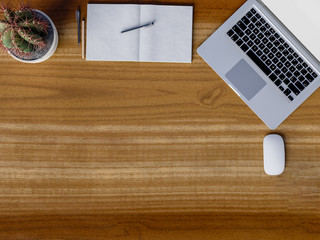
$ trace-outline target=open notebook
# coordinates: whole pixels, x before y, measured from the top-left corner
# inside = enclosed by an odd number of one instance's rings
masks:
[[[87,38],[86,59],[100,61],[133,61],[156,62],[179,62],[190,63],[192,60],[192,38],[193,6],[187,6],[148,5],[127,4],[88,4],[87,13]],[[154,21],[154,25],[146,28],[142,28],[121,34],[122,31],[149,23]]]

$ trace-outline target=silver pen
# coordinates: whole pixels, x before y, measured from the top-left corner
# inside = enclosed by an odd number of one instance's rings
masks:
[[[131,31],[142,28],[149,27],[153,26],[155,23],[155,21],[152,21],[152,22],[142,25],[135,27],[125,30],[121,31],[121,33],[123,33]]]

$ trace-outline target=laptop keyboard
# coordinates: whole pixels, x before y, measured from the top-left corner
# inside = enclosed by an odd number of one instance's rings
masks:
[[[270,23],[253,8],[243,16],[241,20],[228,31],[227,34],[242,50],[268,77],[291,102],[319,76],[303,59],[294,49],[291,44],[281,37],[280,33],[272,27]]]

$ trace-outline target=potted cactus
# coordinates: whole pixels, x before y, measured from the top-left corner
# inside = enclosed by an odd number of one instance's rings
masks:
[[[0,46],[4,49],[15,59],[22,62],[31,63],[36,63],[44,61],[51,57],[57,48],[58,40],[58,34],[55,26],[49,17],[44,13],[38,10],[34,10],[27,6],[22,6],[14,11],[11,7],[2,5],[0,10],[3,14],[3,18],[0,22]]]

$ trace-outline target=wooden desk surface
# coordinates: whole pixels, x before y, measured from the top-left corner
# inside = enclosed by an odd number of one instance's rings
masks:
[[[224,83],[196,53],[196,48],[239,7],[245,0],[193,0],[139,1],[151,3],[181,3],[194,5],[193,64],[86,62],[81,59],[81,49],[77,44],[75,10],[79,4],[84,13],[87,1],[32,0],[30,4],[51,16],[59,31],[60,42],[55,55],[45,63],[32,65],[18,63],[4,54],[0,57],[0,239],[150,239],[154,240],[205,239],[320,239],[320,106],[320,91],[316,92],[274,132],[284,135],[286,143],[287,160],[285,172],[279,177],[268,177],[263,171],[262,148],[263,137],[271,132],[245,104]]]

